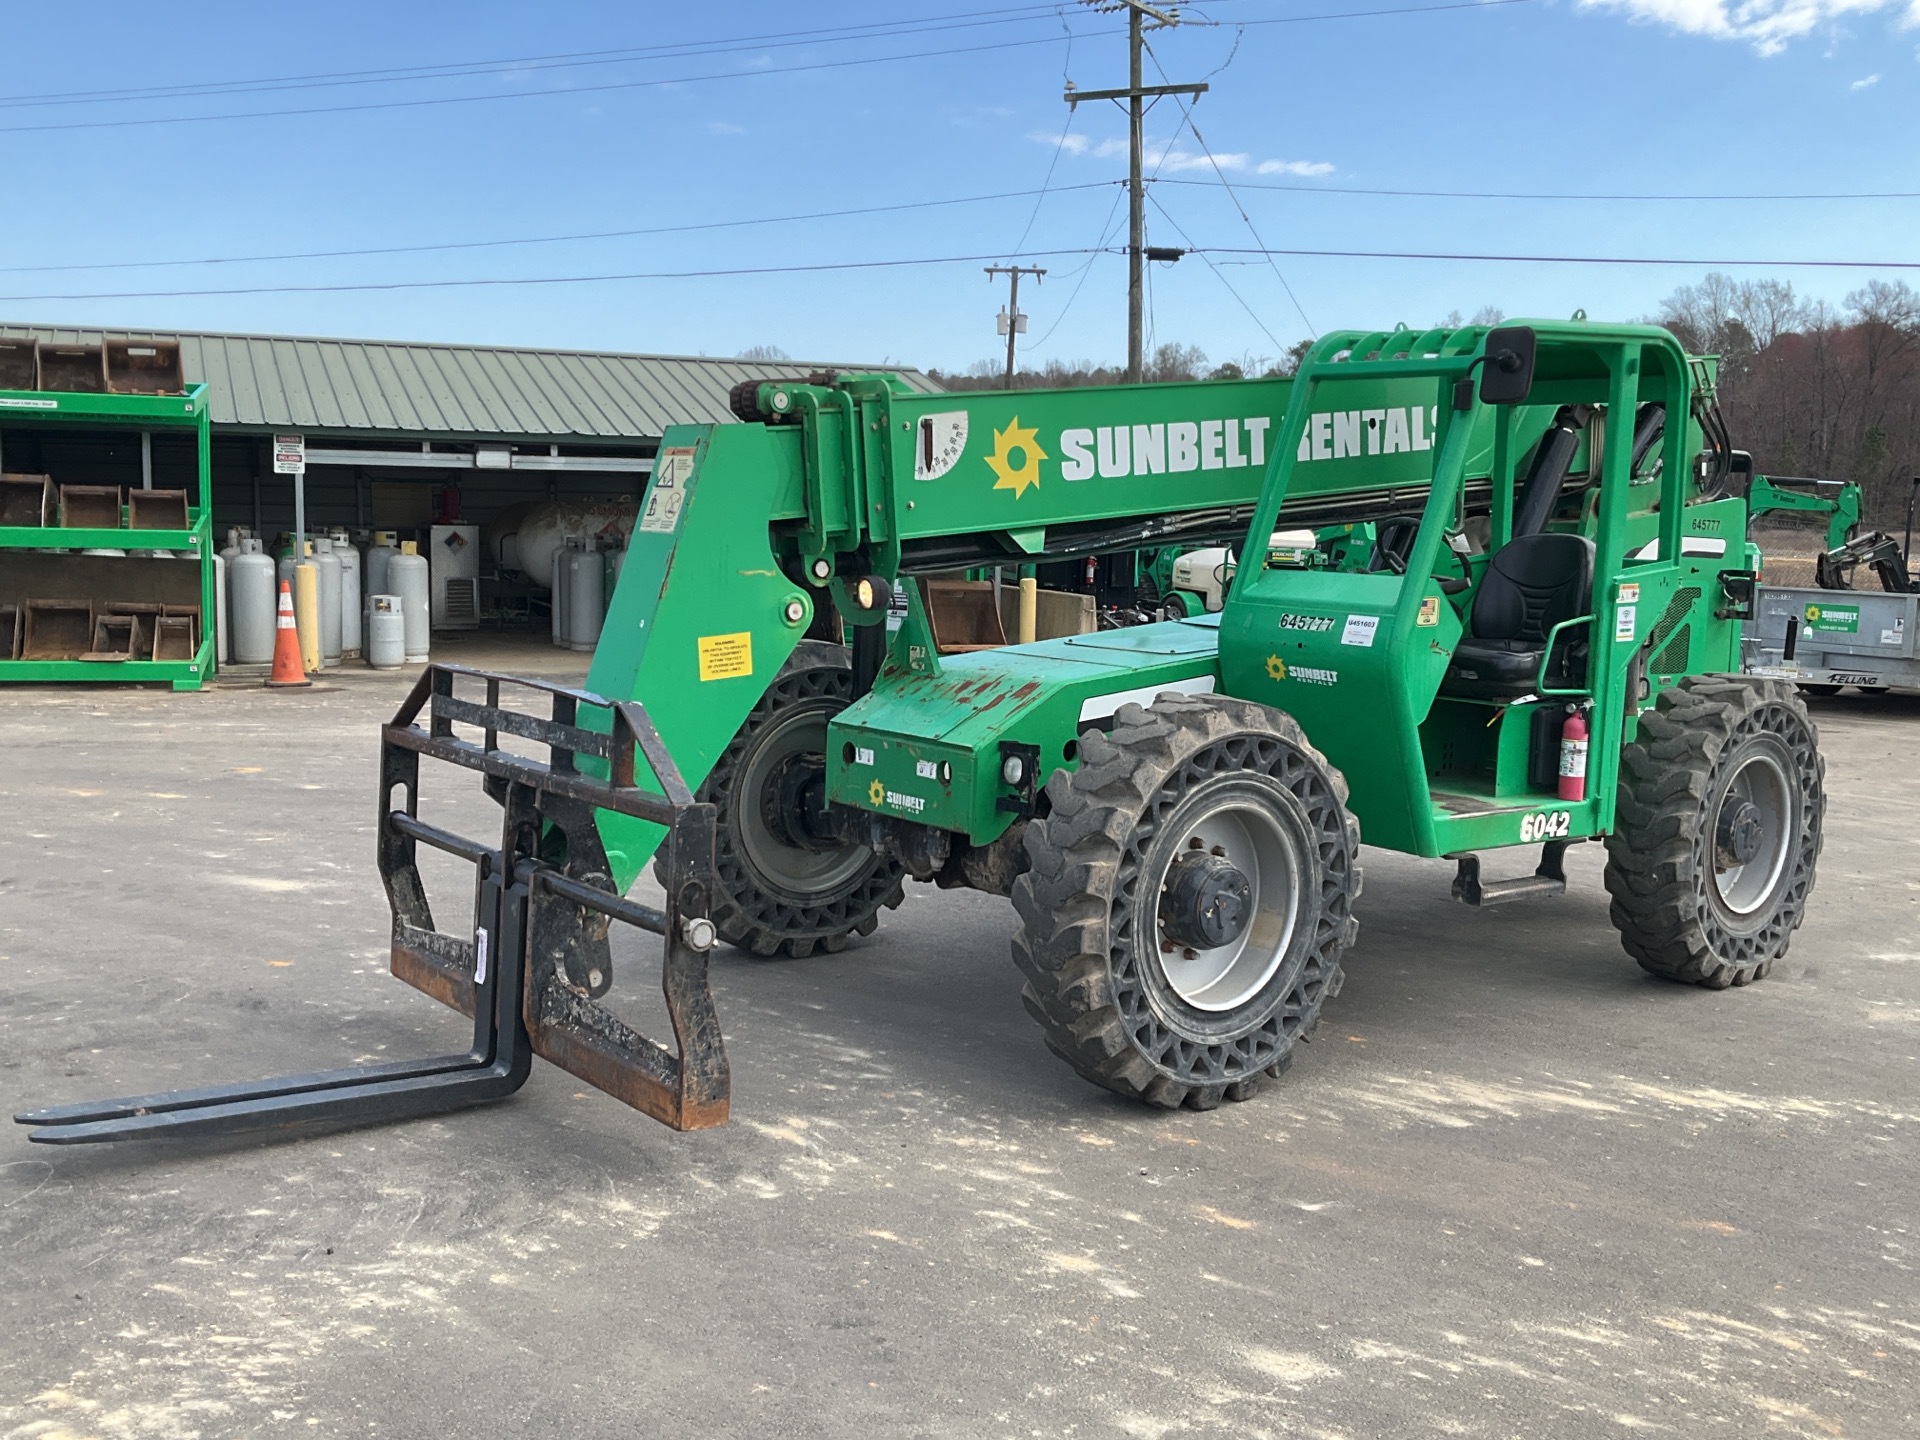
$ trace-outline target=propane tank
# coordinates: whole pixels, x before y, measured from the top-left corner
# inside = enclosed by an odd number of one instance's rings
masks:
[[[1585,799],[1589,732],[1584,714],[1579,708],[1572,708],[1562,724],[1558,772],[1558,798],[1563,801],[1578,802]]]
[[[358,656],[362,649],[362,560],[346,531],[337,529],[332,536],[333,552],[340,562],[342,575],[341,582],[342,656]]]
[[[391,594],[391,586],[388,575],[388,567],[392,558],[398,554],[395,531],[377,530],[373,534],[373,542],[366,553],[363,576],[364,590],[367,595]]]
[[[216,664],[222,667],[231,663],[231,629],[228,587],[228,561],[217,551],[212,557],[215,577],[215,603],[213,620],[216,643]]]
[[[536,584],[548,584],[552,578],[552,555],[563,548],[567,536],[596,536],[605,544],[623,543],[635,524],[639,505],[635,499],[604,501],[558,501],[512,506],[499,512],[483,529],[483,546],[501,571],[521,574]]]
[[[567,537],[563,545],[553,551],[550,569],[550,613],[553,644],[564,648],[568,646],[569,612],[567,590],[569,553],[578,548],[578,537]]]
[[[234,662],[240,664],[269,664],[273,657],[277,616],[277,595],[276,564],[264,551],[259,539],[242,539],[239,551],[229,567],[229,597],[233,634],[231,645]]]
[[[404,622],[404,659],[409,662],[426,661],[430,652],[430,574],[427,558],[418,554],[416,542],[403,542],[400,553],[391,558],[388,568],[388,589],[399,598]]]
[[[397,596],[376,594],[369,597],[369,606],[367,614],[366,655],[368,663],[372,668],[385,670],[403,667],[406,659],[405,633],[406,625],[401,599]]]
[[[590,537],[577,549],[570,546],[566,552],[566,572],[564,583],[567,619],[565,641],[567,648],[577,651],[593,651],[598,641],[605,613],[603,562]]]
[[[318,536],[311,542],[318,583],[319,624],[322,666],[329,668],[338,666],[341,660],[343,631],[341,610],[342,588],[342,569],[340,560],[333,552],[333,541],[328,537]]]

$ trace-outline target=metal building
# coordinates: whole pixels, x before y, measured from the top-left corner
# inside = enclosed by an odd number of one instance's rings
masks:
[[[795,378],[820,370],[877,369],[873,364],[783,362],[382,341],[0,324],[0,337],[34,338],[49,343],[99,343],[103,336],[178,339],[187,380],[209,385],[215,533],[243,524],[266,536],[292,529],[292,481],[274,474],[269,450],[274,433],[302,433],[307,445],[306,505],[309,531],[330,527],[412,529],[452,512],[479,524],[510,505],[548,499],[637,498],[665,427],[673,423],[732,422],[726,399],[733,384],[751,378]],[[939,388],[916,371],[889,366],[920,390]]]

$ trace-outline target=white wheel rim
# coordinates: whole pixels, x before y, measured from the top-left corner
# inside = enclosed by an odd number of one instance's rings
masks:
[[[1769,901],[1786,866],[1792,849],[1793,783],[1779,758],[1765,750],[1746,757],[1729,780],[1714,814],[1709,842],[1715,850],[1711,881],[1720,904],[1732,915],[1745,916],[1755,913]],[[1721,818],[1730,806],[1744,802],[1752,805],[1760,817],[1761,839],[1753,858],[1742,864],[1719,864],[1718,837]]]
[[[1260,992],[1281,966],[1292,943],[1300,907],[1301,879],[1298,857],[1276,817],[1241,800],[1227,800],[1184,823],[1181,838],[1152,891],[1156,912],[1154,931],[1160,967],[1170,989],[1185,1005],[1212,1013],[1234,1010]],[[1224,857],[1248,878],[1251,919],[1238,939],[1211,949],[1184,948],[1169,940],[1157,917],[1158,902],[1178,858],[1196,849]]]

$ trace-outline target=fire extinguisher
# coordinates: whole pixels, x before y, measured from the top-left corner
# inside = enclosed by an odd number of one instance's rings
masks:
[[[1561,801],[1577,802],[1585,799],[1589,741],[1589,730],[1584,713],[1579,707],[1570,707],[1562,726],[1560,742],[1557,795]]]

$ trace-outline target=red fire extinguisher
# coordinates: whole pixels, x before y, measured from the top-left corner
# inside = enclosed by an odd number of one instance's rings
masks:
[[[1571,708],[1562,726],[1560,744],[1557,794],[1561,801],[1577,802],[1585,799],[1589,731],[1583,711],[1578,708]]]

